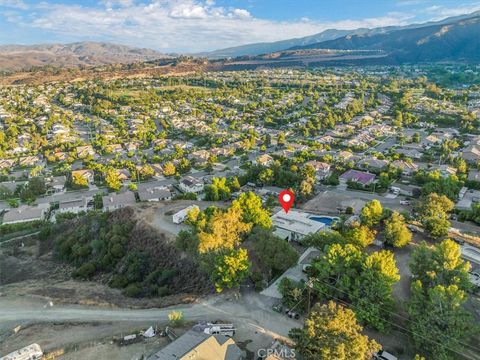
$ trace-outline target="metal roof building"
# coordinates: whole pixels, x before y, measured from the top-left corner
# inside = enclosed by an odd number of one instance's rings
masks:
[[[234,340],[228,337],[221,335],[211,335],[191,330],[186,333],[156,353],[148,357],[147,360],[188,360],[192,359],[199,360],[241,360],[245,359],[245,353],[236,345]]]

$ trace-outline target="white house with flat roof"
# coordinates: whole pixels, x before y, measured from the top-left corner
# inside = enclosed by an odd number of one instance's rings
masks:
[[[71,199],[67,199],[59,202],[59,207],[58,212],[61,213],[75,213],[77,214],[83,211],[87,211],[87,199],[85,198],[75,198]]]
[[[36,221],[44,220],[46,213],[46,209],[41,207],[25,206],[21,206],[17,208],[12,209],[4,214],[2,225]]]
[[[134,193],[130,191],[125,191],[127,192],[117,194],[113,193],[102,197],[103,205],[103,211],[112,211],[128,206],[134,205],[136,201]]]
[[[323,230],[325,228],[325,224],[321,222],[313,220],[307,217],[311,214],[295,210],[291,210],[287,213],[286,214],[283,209],[272,216],[272,223],[274,227],[274,234],[285,240],[292,241],[298,241],[307,235]]]

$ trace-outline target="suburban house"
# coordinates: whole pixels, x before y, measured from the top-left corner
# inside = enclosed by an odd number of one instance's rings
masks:
[[[37,165],[41,163],[41,159],[37,156],[27,156],[25,157],[20,157],[19,161],[18,162],[19,166],[24,167],[31,167]]]
[[[16,161],[12,159],[0,159],[0,170],[7,169],[13,167],[15,165]]]
[[[321,222],[310,219],[307,213],[294,210],[290,210],[287,215],[282,209],[271,217],[274,228],[274,234],[283,239],[290,241],[299,241],[307,235],[318,232],[324,228],[325,224]]]
[[[201,360],[242,360],[246,359],[245,354],[236,344],[232,338],[222,335],[213,335],[194,330],[190,330],[162,349],[154,354],[148,357],[147,360],[190,360],[194,359]]]
[[[180,190],[184,193],[193,193],[198,194],[204,191],[204,185],[203,181],[200,180],[191,176],[187,176],[180,180],[179,185]]]
[[[121,145],[122,144],[111,144],[107,146],[106,150],[110,153],[120,153],[124,150],[123,149]]]
[[[480,159],[480,146],[474,145],[468,147],[461,151],[461,155],[460,156],[466,161],[472,163],[478,162]]]
[[[191,153],[189,156],[190,159],[195,161],[198,164],[203,164],[207,162],[210,156],[211,155],[209,151],[205,150],[198,150],[196,151]]]
[[[65,191],[66,177],[67,176],[53,176],[51,180],[50,185],[54,190],[56,193]]]
[[[4,197],[4,198],[9,196],[15,192],[18,186],[19,186],[23,187],[26,183],[26,181],[7,181],[9,182],[4,182],[0,183],[0,195]]]
[[[359,164],[362,168],[366,169],[379,170],[386,168],[389,163],[387,160],[378,159],[374,157],[370,157],[363,159]]]
[[[444,177],[444,178],[449,176],[454,175],[457,173],[457,169],[447,164],[443,164],[441,165],[432,165],[429,170],[429,171],[433,171],[435,170],[439,171],[442,177]]]
[[[45,208],[29,206],[21,206],[17,208],[12,209],[4,214],[2,225],[36,221],[40,221],[45,219],[46,212]]]
[[[413,185],[410,185],[398,183],[395,183],[391,185],[390,189],[394,191],[394,189],[398,191],[398,194],[411,197],[419,197],[421,193],[421,187]]]
[[[102,197],[103,205],[103,211],[113,211],[127,206],[134,205],[136,201],[134,193],[130,191],[125,191],[127,192],[117,194],[113,193],[107,195]]]
[[[87,199],[85,198],[76,198],[74,199],[68,199],[59,202],[59,207],[58,212],[61,213],[66,213],[68,212],[77,214],[83,211],[87,211]]]
[[[77,157],[82,158],[95,155],[95,152],[92,146],[90,145],[86,145],[88,146],[80,146],[76,148]]]
[[[398,154],[403,155],[409,158],[416,159],[421,159],[422,155],[423,155],[422,152],[416,149],[408,148],[398,148],[394,151]]]
[[[120,169],[116,170],[117,175],[119,180],[123,182],[126,181],[130,180],[131,176],[131,174],[129,170],[125,168],[124,169]]]
[[[154,172],[154,173],[153,177],[158,178],[162,177],[163,175],[163,169],[161,165],[162,164],[155,163],[150,165]]]
[[[340,183],[346,184],[348,181],[355,182],[361,184],[365,186],[369,185],[374,182],[376,176],[373,174],[356,170],[352,169],[351,169],[340,175],[339,179]]]
[[[480,191],[478,190],[468,190],[467,188],[463,187],[460,191],[459,196],[459,200],[454,207],[460,210],[470,210],[472,205],[472,204],[480,202]]]
[[[335,155],[335,158],[336,160],[344,162],[352,159],[354,156],[351,152],[347,151],[342,151]]]
[[[256,164],[264,166],[269,166],[272,164],[273,164],[274,159],[268,154],[264,154],[257,157],[256,162]]]
[[[79,177],[86,179],[89,184],[93,184],[94,180],[94,171],[90,169],[82,169],[80,170],[76,170],[72,171],[71,176],[72,174],[72,179]]]
[[[402,174],[405,176],[411,176],[414,172],[418,171],[419,166],[412,162],[408,162],[403,160],[395,160],[390,164],[394,167],[402,170]]]
[[[66,152],[58,151],[54,153],[54,156],[57,161],[64,161],[68,158],[68,154]]]
[[[467,180],[470,181],[480,182],[480,171],[476,170],[469,170],[469,172]]]
[[[322,180],[329,176],[330,174],[331,165],[327,163],[311,160],[313,161],[309,161],[304,165],[310,165],[314,168],[316,172],[316,176],[317,180]]]
[[[143,189],[138,191],[139,200],[142,201],[154,202],[166,200],[171,200],[172,195],[171,194],[170,190],[166,189],[168,188],[152,187],[154,188],[149,188]]]

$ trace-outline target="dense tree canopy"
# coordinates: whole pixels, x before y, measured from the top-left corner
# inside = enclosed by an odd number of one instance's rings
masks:
[[[320,298],[328,299],[337,298],[352,302],[356,306],[358,318],[362,321],[380,330],[384,330],[389,327],[387,323],[393,306],[393,285],[400,279],[393,255],[390,251],[380,251],[367,255],[357,246],[350,244],[343,245],[339,244],[334,244],[326,249],[325,254],[321,256],[313,263],[310,271],[314,279],[313,288]]]
[[[363,224],[369,227],[377,225],[380,221],[382,217],[383,212],[383,208],[380,202],[376,199],[367,203],[363,208],[360,215]]]
[[[397,212],[393,212],[390,218],[385,221],[384,236],[386,243],[398,248],[406,246],[412,240],[412,235],[405,223],[405,220],[403,216]]]
[[[358,359],[359,360],[370,360],[375,352],[381,349],[380,345],[361,333],[363,329],[357,322],[355,313],[349,309],[330,301],[325,305],[316,304],[305,321],[302,329],[292,329],[289,335],[296,343],[295,349],[300,353],[303,359],[308,360],[329,360],[333,359],[344,360]]]

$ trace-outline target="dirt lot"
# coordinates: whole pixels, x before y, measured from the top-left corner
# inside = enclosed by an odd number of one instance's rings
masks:
[[[126,346],[119,346],[113,340],[146,329],[151,325],[155,326],[156,324],[147,323],[143,324],[133,323],[104,323],[86,322],[84,323],[47,323],[28,325],[13,334],[5,336],[1,345],[1,354],[10,352],[32,343],[38,343],[46,353],[55,351],[64,354],[55,358],[64,360],[97,359],[122,359],[129,360],[139,358],[142,354],[148,355],[158,350],[169,343],[169,339],[158,336],[148,339],[142,338],[142,341]],[[174,329],[178,336],[186,331],[186,327]]]
[[[152,206],[139,210],[137,214],[141,219],[161,233],[165,234],[166,237],[173,240],[175,236],[182,230],[188,229],[188,226],[184,224],[175,224],[172,220],[172,215],[177,212],[193,204],[197,205],[202,210],[210,206],[224,207],[228,205],[227,203],[219,202],[194,201],[188,200],[180,200],[182,201],[169,202],[165,203],[161,202]]]

